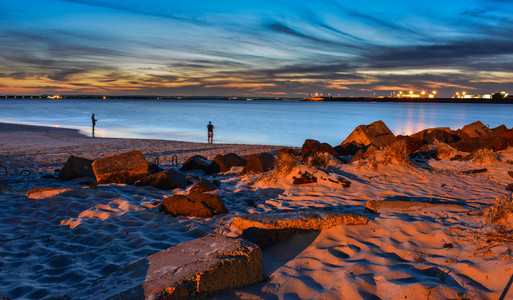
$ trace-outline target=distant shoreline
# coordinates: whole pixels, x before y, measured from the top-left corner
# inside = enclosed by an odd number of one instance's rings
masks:
[[[124,96],[72,95],[63,95],[56,99],[49,98],[45,95],[36,96],[32,95],[1,95],[0,99],[32,99],[60,100],[67,99],[71,100],[76,99],[119,100],[217,100],[240,101],[266,100],[275,101],[295,101],[318,102],[359,102],[402,103],[470,103],[493,104],[513,104],[513,98],[498,99],[476,99],[454,98],[402,98],[380,97],[308,97],[304,98],[284,97],[236,97],[214,96]]]
[[[300,100],[302,101],[315,102],[380,102],[385,103],[390,102],[397,103],[474,103],[497,104],[513,104],[513,98],[508,98],[499,100],[489,99],[476,99],[454,98],[390,98],[368,97],[309,97]]]

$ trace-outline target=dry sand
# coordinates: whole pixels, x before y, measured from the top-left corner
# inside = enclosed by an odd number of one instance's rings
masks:
[[[165,168],[172,168],[172,159],[176,154],[179,164],[192,155],[199,154],[211,159],[217,154],[232,152],[244,155],[266,151],[273,152],[281,147],[274,146],[207,144],[157,140],[87,138],[74,130],[5,124],[0,124],[0,164],[7,168],[7,176],[0,170],[0,297],[36,299],[67,296],[73,299],[89,299],[91,295],[96,295],[95,284],[130,263],[176,244],[212,233],[237,236],[241,234],[231,221],[234,215],[251,213],[258,214],[283,210],[323,209],[363,214],[371,218],[367,225],[341,225],[307,234],[300,234],[288,241],[263,250],[267,281],[213,298],[220,299],[499,299],[512,299],[513,264],[510,243],[502,243],[488,237],[497,237],[495,226],[487,224],[478,211],[489,207],[497,196],[510,196],[504,187],[513,181],[506,172],[512,171],[513,148],[502,152],[502,162],[488,162],[481,166],[473,162],[428,160],[429,170],[410,165],[394,164],[376,169],[358,163],[345,165],[332,161],[325,169],[327,173],[300,165],[287,174],[239,175],[241,168],[233,168],[230,172],[204,178],[220,180],[221,187],[220,195],[230,213],[210,218],[173,217],[159,212],[154,203],[174,194],[185,194],[188,190],[169,191],[118,184],[87,186],[92,180],[78,179],[66,182],[41,177],[54,174],[54,170],[62,167],[70,155],[94,159],[137,149],[151,162],[157,157]],[[291,184],[293,175],[300,171],[309,171],[325,178],[343,176],[352,182],[347,190],[328,180],[300,186]],[[376,215],[365,209],[367,200],[388,200],[440,202],[459,205],[389,207],[385,204]],[[49,193],[43,191],[29,199],[25,195],[33,187],[55,187],[64,189]],[[487,167],[487,173],[463,174],[459,171]]]

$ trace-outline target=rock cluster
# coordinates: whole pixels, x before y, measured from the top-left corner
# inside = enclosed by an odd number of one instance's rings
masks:
[[[408,136],[394,136],[388,127],[381,121],[377,121],[368,125],[359,125],[340,145],[335,148],[341,156],[348,155],[352,155],[351,161],[354,161],[366,158],[373,152],[378,149],[382,149],[388,147],[392,148],[396,151],[401,151],[407,154],[412,154],[433,157],[437,157],[437,151],[427,146],[442,143],[446,144],[458,151],[472,153],[481,149],[489,149],[493,151],[505,150],[509,146],[513,146],[513,129],[509,129],[503,125],[490,129],[479,121],[466,125],[462,129],[452,130],[447,127],[429,128]],[[471,159],[466,156],[461,159]]]

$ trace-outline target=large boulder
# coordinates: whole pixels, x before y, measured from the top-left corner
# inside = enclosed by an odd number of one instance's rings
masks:
[[[194,155],[186,160],[180,169],[181,172],[192,170],[201,170],[206,171],[209,166],[210,166],[211,162],[211,161],[204,157],[200,155]]]
[[[486,148],[490,149],[494,151],[499,151],[504,150],[508,148],[508,144],[506,140],[503,137],[499,136],[489,136],[489,137],[481,139],[482,141],[486,146]]]
[[[424,143],[423,142],[420,138],[411,136],[404,136],[401,135],[397,136],[392,144],[392,147],[396,149],[400,148],[404,148],[405,152],[408,154],[413,153],[421,149]]]
[[[301,154],[299,152],[292,148],[284,147],[286,148],[282,148],[279,150],[277,152],[278,159],[280,159],[280,157],[285,156],[285,157],[292,156],[296,158],[300,158],[301,156]]]
[[[161,189],[170,190],[177,188],[187,188],[187,178],[183,174],[172,169],[169,169],[156,174],[147,175],[149,176],[136,182],[136,186],[150,186]]]
[[[448,127],[437,127],[433,128],[428,128],[420,131],[409,136],[423,140],[425,139],[425,136],[433,132],[434,131],[442,131],[449,132],[452,130]]]
[[[209,181],[204,179],[200,179],[190,190],[189,193],[203,193],[217,190],[218,188],[216,185]]]
[[[93,160],[91,160],[74,156],[70,156],[64,166],[61,170],[59,174],[58,179],[63,180],[69,180],[77,178],[86,177],[95,177],[92,167]]]
[[[485,125],[480,121],[476,121],[476,122],[466,125],[461,129],[462,131],[472,138],[483,138],[489,136],[492,132],[492,130]]]
[[[190,193],[186,196],[182,195],[174,195],[164,199],[162,203],[164,210],[176,216],[181,215],[195,217],[211,217],[214,215],[227,213],[227,210],[223,203],[218,196],[204,193]]]
[[[481,149],[490,149],[494,151],[506,150],[509,144],[508,141],[504,138],[500,136],[490,136],[485,138],[471,138],[448,144],[459,151],[471,153]]]
[[[328,153],[335,157],[339,156],[338,152],[330,145],[326,143],[320,143],[319,141],[311,139],[306,139],[302,147],[301,153],[303,157],[305,157],[311,153]]]
[[[371,144],[379,148],[382,148],[391,144],[394,140],[395,136],[392,132],[386,125],[383,121],[379,120],[368,125],[360,125],[341,143],[341,147],[342,146],[348,143],[355,142],[360,145],[367,146]]]
[[[234,216],[233,221],[233,225],[241,231],[244,238],[253,242],[264,248],[277,243],[284,241],[298,233],[303,233],[314,230],[320,230],[325,229],[342,224],[351,225],[368,224],[368,218],[357,214],[346,213],[321,210],[317,211],[290,211],[261,214],[251,214]]]
[[[449,127],[438,127],[436,128],[429,128],[416,133],[411,135],[411,137],[422,141],[423,144],[433,144],[436,140],[443,143],[450,143],[469,138],[467,134],[460,130],[455,131],[450,129]]]
[[[246,162],[248,161],[234,153],[227,153],[229,154],[222,155],[218,155],[214,158],[214,162],[219,166],[219,172],[225,172],[229,171],[232,167],[237,166],[245,166]]]
[[[357,143],[353,141],[343,145],[339,145],[334,147],[334,150],[337,151],[338,155],[341,156],[351,156],[355,155],[358,151],[362,149],[362,146]]]
[[[246,156],[247,162],[242,171],[242,174],[253,173],[259,173],[266,172],[270,170],[275,166],[276,160],[274,156],[268,153],[261,153],[257,154],[249,155],[247,158]]]
[[[149,172],[149,166],[143,154],[139,151],[136,150],[116,155],[109,157],[96,160],[91,164],[97,181],[99,183],[123,183],[132,184],[141,179],[145,178]]]
[[[490,133],[489,137],[499,137],[503,138],[508,146],[513,146],[513,129],[508,129],[503,125],[493,129],[491,135]]]
[[[424,142],[428,144],[432,144],[436,141],[444,143],[451,143],[460,140],[458,136],[446,131],[442,130],[435,130],[425,135],[424,140]]]
[[[211,296],[253,284],[265,280],[262,253],[258,246],[240,238],[232,238],[220,235],[208,235],[201,238],[176,245],[129,264],[118,271],[96,282],[93,294],[79,295],[79,298],[100,299],[205,299]]]

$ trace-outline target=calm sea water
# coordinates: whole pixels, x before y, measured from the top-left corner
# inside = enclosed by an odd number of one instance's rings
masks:
[[[311,138],[334,145],[340,144],[356,126],[382,119],[395,134],[410,134],[429,127],[443,127],[460,128],[466,124],[479,120],[493,128],[503,123],[509,128],[513,127],[513,105],[503,104],[489,104],[411,103],[332,102],[314,102],[261,100],[247,101],[209,100],[81,100],[0,99],[0,122],[5,122],[66,127],[78,129],[85,134],[91,135],[91,114],[95,113],[97,119],[96,136],[143,138],[206,142],[207,138],[206,126],[210,120],[215,126],[214,142],[301,146],[305,139]]]

